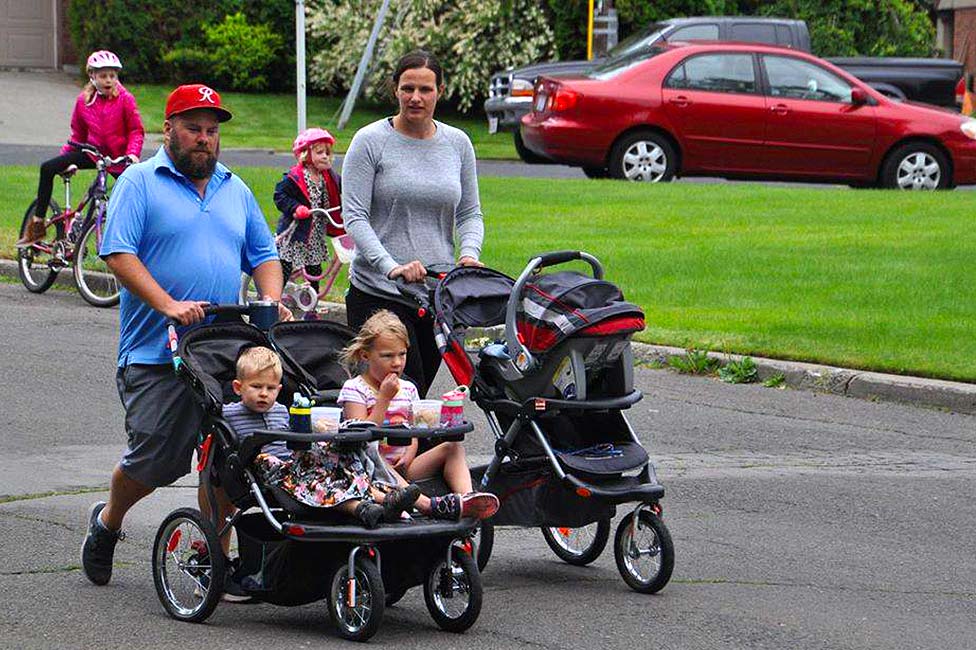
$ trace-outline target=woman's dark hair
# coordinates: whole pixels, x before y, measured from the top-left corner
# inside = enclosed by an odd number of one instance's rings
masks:
[[[392,76],[393,91],[397,89],[401,75],[407,70],[414,69],[427,68],[435,72],[436,84],[439,88],[443,82],[443,73],[441,65],[434,55],[424,50],[415,50],[401,57],[397,63],[395,70]]]

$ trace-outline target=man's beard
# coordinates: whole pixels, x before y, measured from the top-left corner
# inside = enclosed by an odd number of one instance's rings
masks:
[[[202,149],[186,149],[182,148],[175,137],[170,138],[169,147],[174,166],[179,171],[187,177],[194,180],[208,179],[213,173],[219,154],[219,142],[217,143],[214,155]],[[198,151],[205,151],[208,155],[204,161],[196,162],[192,154]]]

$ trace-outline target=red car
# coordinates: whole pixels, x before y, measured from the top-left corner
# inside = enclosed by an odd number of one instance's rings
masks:
[[[908,189],[936,189],[976,183],[976,120],[939,108],[890,100],[852,76],[819,58],[793,50],[752,43],[674,43],[598,68],[584,76],[541,78],[535,89],[532,112],[522,118],[521,136],[528,149],[557,163],[581,167],[588,176],[656,182],[697,175],[829,182]]]

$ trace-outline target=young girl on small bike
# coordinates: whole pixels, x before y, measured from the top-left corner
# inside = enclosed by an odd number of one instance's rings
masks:
[[[395,424],[404,420],[413,402],[419,398],[416,386],[401,376],[405,366],[409,340],[406,328],[397,316],[388,310],[379,310],[367,319],[356,338],[343,350],[342,359],[349,366],[366,365],[363,372],[345,382],[338,397],[345,419],[367,420],[378,424]],[[414,438],[409,446],[401,447],[379,445],[379,454],[390,464],[404,487],[408,481],[417,481],[440,472],[452,493],[441,497],[420,496],[415,503],[419,510],[436,518],[457,520],[462,517],[488,518],[498,510],[499,502],[494,494],[473,492],[470,472],[467,466],[463,445],[456,442],[446,442],[417,455],[418,441]]]
[[[99,50],[88,56],[86,68],[89,81],[76,100],[71,120],[71,136],[69,141],[93,146],[105,155],[115,158],[126,155],[134,162],[138,162],[144,139],[144,129],[134,96],[117,79],[123,64],[115,54],[106,50]],[[54,176],[65,171],[71,164],[80,169],[95,169],[95,163],[90,157],[67,143],[56,157],[41,164],[34,218],[28,222],[22,237],[16,244],[20,247],[28,246],[43,239],[46,231],[45,217],[51,198]],[[120,165],[109,170],[114,175],[118,175],[124,167]]]
[[[340,206],[341,189],[339,176],[332,168],[332,151],[336,140],[326,129],[310,128],[299,134],[294,141],[292,149],[298,163],[286,172],[274,190],[274,203],[281,213],[277,228],[278,236],[292,228],[291,234],[285,237],[279,245],[279,255],[286,284],[294,268],[303,266],[310,276],[322,276],[322,262],[328,259],[327,237],[339,236],[344,232],[332,225],[324,215],[311,215],[311,209],[328,209]],[[331,213],[333,221],[341,223],[340,212]],[[311,285],[318,292],[318,281],[311,281]]]

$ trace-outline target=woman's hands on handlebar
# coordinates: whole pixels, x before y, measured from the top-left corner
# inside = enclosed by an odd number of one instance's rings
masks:
[[[464,256],[458,259],[458,266],[473,267],[485,267],[484,263],[472,257],[468,256]]]
[[[406,264],[398,265],[391,270],[388,276],[391,280],[401,276],[407,282],[413,283],[422,281],[427,275],[426,267],[417,259]]]

